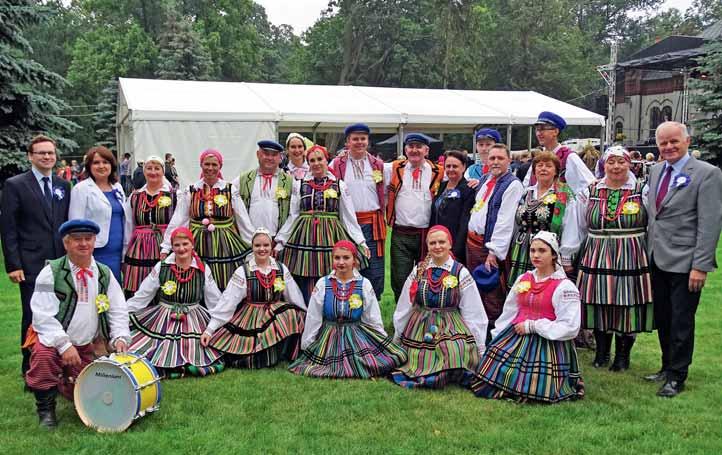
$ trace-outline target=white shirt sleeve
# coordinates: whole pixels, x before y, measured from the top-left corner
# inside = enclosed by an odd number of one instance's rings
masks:
[[[509,186],[502,196],[502,200],[497,219],[490,241],[485,242],[486,247],[500,260],[505,260],[509,249],[515,224],[516,209],[521,198],[524,192],[524,188],[519,181],[514,181]]]
[[[309,301],[308,308],[306,316],[304,329],[301,340],[301,349],[305,349],[315,341],[323,321],[323,308],[325,293],[325,277],[321,277],[317,282]]]
[[[352,199],[348,191],[348,187],[342,179],[339,183],[340,197],[339,211],[340,221],[342,222],[353,241],[359,245],[365,245],[365,239],[362,231],[357,221],[355,210]]]
[[[204,264],[205,283],[204,288],[204,300],[207,310],[212,311],[218,305],[221,299],[222,295],[212,275],[210,268],[207,264]]]
[[[576,205],[577,203],[576,216],[577,221],[576,224],[576,242],[581,246],[587,235],[588,228],[587,221],[587,215],[589,195],[589,190],[588,188],[580,192],[576,197]]]
[[[364,304],[361,319],[362,322],[372,327],[385,336],[387,336],[383,324],[379,303],[377,299],[372,285],[368,279],[364,278],[363,281],[363,300]]]
[[[305,311],[307,308],[301,291],[287,267],[280,263],[283,273],[283,278],[286,284],[286,286],[283,292],[285,301],[296,306]]]
[[[300,193],[301,181],[293,179],[293,188],[291,196],[289,215],[284,224],[277,233],[274,239],[277,243],[276,250],[281,249],[278,247],[284,245],[291,233],[294,224],[300,213],[300,204],[301,200]]]
[[[572,196],[568,200],[564,215],[562,222],[562,232],[560,249],[561,261],[564,266],[571,266],[573,258],[580,248],[581,240],[579,235],[578,214],[577,212],[579,207],[577,199]]]
[[[526,174],[522,183],[524,188],[526,188],[530,186],[530,182],[531,176],[533,173],[533,167],[530,166],[530,167]]]
[[[36,279],[34,291],[30,303],[32,314],[32,324],[41,344],[48,347],[55,347],[60,354],[72,346],[70,338],[63,328],[61,324],[55,317],[59,309],[59,301],[54,292],[54,280],[50,265],[46,265],[41,271]]]
[[[576,196],[586,188],[595,180],[594,174],[589,170],[579,156],[575,153],[571,153],[567,158],[565,176],[567,183]]]
[[[123,248],[122,253],[122,258],[124,258],[135,226],[134,221],[134,217],[132,211],[131,202],[131,198],[127,197],[123,206],[125,222],[124,225]]]
[[[418,266],[414,266],[411,272],[407,278],[402,289],[393,317],[394,333],[394,341],[399,342],[405,329],[411,314],[413,306],[413,302],[410,301],[409,291],[416,275]]]
[[[460,286],[461,300],[459,306],[462,318],[473,335],[476,341],[477,347],[480,354],[484,354],[486,339],[488,321],[478,289],[468,270],[464,266],[460,273]]]
[[[171,235],[174,230],[179,227],[182,226],[188,227],[190,220],[190,193],[187,188],[183,190],[177,190],[177,202],[176,207],[166,229],[161,246],[161,252],[167,254],[171,252]]]
[[[210,311],[211,319],[205,331],[211,335],[230,320],[239,304],[247,297],[247,284],[245,270],[243,266],[239,266],[234,272],[228,283],[227,287],[223,292],[218,304]]]
[[[122,339],[129,345],[131,341],[130,337],[129,324],[128,309],[125,297],[122,289],[113,275],[111,273],[108,289],[108,296],[110,303],[110,307],[108,311],[108,320],[110,332],[110,338],[111,345],[112,347],[117,339]]]
[[[232,197],[232,206],[234,213],[235,221],[241,237],[243,241],[250,245],[254,229],[247,210],[236,185],[232,185],[231,193]]]
[[[155,297],[160,286],[159,278],[159,274],[161,266],[161,262],[158,262],[153,268],[150,273],[142,282],[135,294],[127,302],[127,311],[133,313],[145,308]]]
[[[556,318],[553,322],[547,319],[541,319],[528,322],[533,332],[547,339],[557,341],[561,341],[574,339],[577,335],[579,331],[581,323],[581,304],[579,291],[571,281],[566,279],[558,285],[553,295],[552,300]]]

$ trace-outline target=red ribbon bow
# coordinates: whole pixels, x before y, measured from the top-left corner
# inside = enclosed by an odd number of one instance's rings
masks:
[[[264,192],[269,191],[272,185],[272,179],[274,175],[275,174],[261,174],[263,181],[262,185],[262,189]]]
[[[93,274],[92,270],[84,268],[80,268],[76,273],[76,279],[81,280],[83,284],[86,288],[88,286],[87,279],[89,277],[93,278]]]
[[[419,182],[421,175],[422,170],[420,167],[412,170],[412,175],[414,182]]]

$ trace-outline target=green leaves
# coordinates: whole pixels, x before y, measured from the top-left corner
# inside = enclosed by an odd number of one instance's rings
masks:
[[[689,81],[689,87],[692,94],[691,99],[692,108],[697,111],[692,114],[692,124],[695,129],[695,139],[702,150],[708,154],[719,159],[722,155],[722,39],[710,43],[704,47],[706,55],[698,60],[699,66],[697,70],[700,77]]]

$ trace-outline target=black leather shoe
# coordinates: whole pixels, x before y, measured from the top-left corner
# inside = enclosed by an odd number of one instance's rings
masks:
[[[684,382],[671,380],[664,383],[657,393],[658,396],[663,397],[672,398],[681,393],[684,388]]]
[[[592,364],[594,368],[600,368],[605,367],[609,364],[610,358],[610,351],[612,338],[612,334],[608,334],[600,331],[594,331],[595,345],[595,357]]]
[[[644,376],[644,380],[652,382],[665,382],[666,380],[666,373],[663,369],[658,372],[650,375]]]

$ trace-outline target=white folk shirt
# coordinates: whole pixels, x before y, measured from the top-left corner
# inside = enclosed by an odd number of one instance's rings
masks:
[[[428,162],[424,161],[421,167],[422,171],[420,178],[420,184],[415,189],[413,183],[412,168],[408,162],[404,169],[402,183],[401,187],[395,199],[395,222],[397,225],[417,228],[428,228],[431,216],[431,207],[433,199],[430,189],[432,178],[432,169]],[[392,164],[387,162],[384,167],[385,179],[386,182],[391,182]]]
[[[485,347],[488,319],[483,306],[482,300],[475,282],[466,267],[462,267],[459,276],[459,283],[461,298],[459,305],[459,309],[462,319],[474,336],[480,355],[484,353]],[[394,339],[398,342],[405,330],[413,309],[413,303],[410,299],[409,291],[417,272],[417,266],[415,266],[406,280],[393,316],[393,323],[395,332]],[[451,257],[440,267],[450,272],[454,262]]]
[[[536,282],[542,282],[551,278],[563,280],[556,288],[552,296],[552,303],[556,317],[554,321],[547,319],[538,319],[527,325],[527,328],[533,328],[532,332],[541,336],[546,339],[556,341],[572,340],[577,336],[581,325],[581,307],[579,291],[573,283],[567,279],[564,270],[558,267],[550,277],[539,279],[536,269],[532,272]],[[505,300],[502,314],[496,322],[491,334],[493,338],[509,326],[519,312],[518,303],[518,294],[516,290],[516,284],[520,281],[523,275],[516,280]]]
[[[177,203],[176,208],[165,232],[161,248],[163,253],[170,253],[171,249],[171,234],[179,226],[189,227],[190,219],[190,205],[191,195],[188,188],[177,190]],[[253,233],[252,225],[247,211],[238,191],[237,186],[232,185],[231,194],[231,201],[236,225],[243,241],[250,244]],[[219,179],[213,186],[213,188],[220,189],[224,189],[227,183],[226,181]],[[195,188],[201,190],[204,185],[204,181],[200,180],[194,184]]]
[[[306,307],[303,296],[300,289],[285,265],[276,262],[272,257],[268,265],[262,268],[258,266],[254,256],[250,256],[248,262],[235,270],[225,290],[219,303],[211,313],[212,318],[205,331],[211,335],[230,320],[240,303],[247,298],[247,292],[246,265],[251,273],[258,269],[265,274],[280,266],[285,287],[283,291],[283,301],[293,305],[305,311]]]
[[[162,263],[158,262],[153,268],[151,272],[143,281],[137,291],[132,298],[128,300],[128,311],[134,313],[147,307],[153,301],[162,285],[160,282],[159,275]],[[192,258],[191,267],[196,269],[196,273],[203,273],[205,277],[204,294],[204,301],[206,308],[210,311],[217,305],[221,298],[221,293],[213,278],[210,268],[206,265],[204,266],[205,272],[200,272],[200,267],[195,258]],[[175,264],[175,253],[171,253],[163,262],[166,264]]]
[[[98,283],[99,271],[95,260],[91,260],[90,270],[94,273],[92,277],[87,276],[87,292],[83,292],[84,286],[82,282],[75,274],[81,269],[69,261],[74,286],[78,297],[75,310],[67,329],[63,330],[61,323],[55,317],[59,310],[60,302],[54,293],[54,279],[50,264],[46,265],[37,277],[34,291],[30,304],[33,316],[32,322],[34,330],[38,335],[40,343],[48,347],[55,347],[61,355],[72,346],[82,346],[91,343],[99,333],[99,321],[97,307],[95,301],[98,294]],[[123,339],[129,344],[130,340],[128,312],[122,289],[112,274],[110,274],[108,291],[107,295],[110,301],[110,307],[107,311],[111,341],[111,345],[119,338]]]
[[[485,245],[498,259],[503,260],[506,258],[510,245],[515,225],[515,221],[516,211],[520,200],[524,192],[524,187],[516,178],[507,188],[502,196],[502,201],[492,235],[490,239],[485,238]],[[487,218],[488,208],[493,196],[493,188],[490,194],[486,194],[492,180],[490,176],[479,189],[476,195],[476,204],[486,195],[488,200],[483,205],[479,211],[472,211],[469,221],[468,229],[480,235],[484,235]]]
[[[276,192],[278,185],[278,179],[279,173],[284,171],[278,169],[274,172],[271,182],[270,189],[263,191],[263,184],[264,180],[259,168],[250,197],[248,211],[248,215],[251,222],[253,232],[257,228],[262,227],[270,231],[273,237],[281,226],[278,226],[279,205],[276,196]],[[239,186],[240,178],[235,178],[232,183],[236,189]]]
[[[564,177],[567,183],[572,190],[575,196],[579,194],[591,184],[595,179],[594,175],[587,167],[578,155],[577,153],[571,152],[567,158],[566,163],[566,169],[564,172]],[[524,187],[528,187],[530,183],[530,179],[533,172],[533,168],[530,168],[524,179]],[[563,146],[559,144],[551,152],[556,153]]]
[[[316,340],[319,331],[323,322],[323,309],[326,289],[325,284],[326,277],[322,277],[317,282],[310,298],[305,323],[304,329],[301,340],[301,349],[305,349]],[[361,317],[361,322],[370,326],[383,335],[387,336],[384,328],[379,304],[372,286],[368,279],[363,278],[362,298],[363,302],[363,311]],[[342,284],[346,284],[353,280],[357,280],[362,277],[359,272],[354,269],[352,279],[346,281],[338,280]],[[335,271],[328,276],[335,277]]]
[[[360,160],[354,160],[349,153],[348,157],[344,179],[348,187],[356,212],[369,212],[379,210],[380,207],[378,199],[378,195],[373,177],[373,170],[366,156]],[[363,171],[363,177],[359,178],[354,174],[354,165],[358,166]]]

